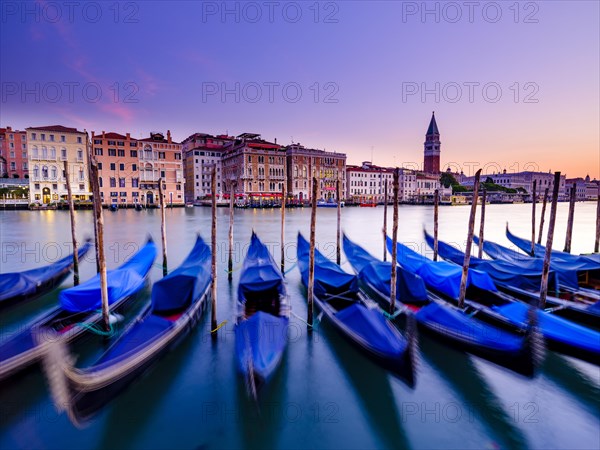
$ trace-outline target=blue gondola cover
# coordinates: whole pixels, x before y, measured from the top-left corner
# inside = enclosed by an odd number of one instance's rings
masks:
[[[140,290],[145,282],[145,278],[153,263],[157,253],[155,245],[151,240],[121,267],[107,272],[108,295],[109,305],[120,299],[131,295]],[[59,298],[61,307],[65,310],[73,312],[83,312],[101,309],[100,277],[97,275],[81,285],[61,291]]]

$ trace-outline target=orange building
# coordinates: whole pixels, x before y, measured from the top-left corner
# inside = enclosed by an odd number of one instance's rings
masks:
[[[27,141],[27,135],[26,131],[14,130],[9,126],[5,128],[0,128],[0,177],[17,178],[28,178],[28,164]]]

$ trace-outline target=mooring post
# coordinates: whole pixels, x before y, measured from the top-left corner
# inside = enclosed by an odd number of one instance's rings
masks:
[[[397,167],[394,171],[393,180],[393,217],[392,240],[391,270],[390,293],[390,314],[394,314],[395,310],[397,271],[397,245],[398,223],[398,208],[399,186],[399,170]]]
[[[67,191],[68,195],[68,200],[70,215],[71,231],[73,250],[73,264],[74,282],[74,286],[79,285],[79,269],[78,248],[76,236],[76,222],[74,210],[74,206],[72,194],[72,190],[70,182],[70,178],[68,165],[68,161],[64,160],[64,176],[66,180]]]
[[[571,251],[572,232],[573,228],[574,214],[576,198],[576,182],[572,184],[569,206],[568,218],[566,234],[564,252],[570,253]]]
[[[543,200],[541,215],[540,221],[539,230],[537,241],[537,244],[541,244],[542,237],[544,225],[546,208],[549,191],[549,187],[545,188]]]
[[[309,270],[308,283],[308,315],[307,322],[309,326],[309,331],[312,330],[313,322],[314,285],[315,259],[315,240],[316,218],[317,191],[318,189],[317,178],[313,176],[312,183],[311,213],[310,232]]]
[[[478,255],[478,259],[482,259],[483,255],[484,237],[485,220],[486,198],[486,191],[485,187],[482,191],[482,201],[481,210],[480,225],[479,236]]]
[[[166,229],[166,219],[165,202],[163,193],[162,182],[162,178],[159,178],[158,184],[159,188],[159,203],[161,210],[161,238],[163,257],[163,276],[166,276],[168,272],[167,265],[167,252]]]
[[[557,209],[558,195],[560,183],[560,172],[555,172],[551,208],[546,246],[546,250],[544,259],[542,276],[539,301],[539,309],[545,309],[548,287],[548,281],[553,240]]]

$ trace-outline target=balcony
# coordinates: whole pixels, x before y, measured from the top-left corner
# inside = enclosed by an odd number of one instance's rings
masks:
[[[146,173],[145,171],[141,171],[140,174],[140,182],[156,182],[160,179],[159,175],[152,172]]]

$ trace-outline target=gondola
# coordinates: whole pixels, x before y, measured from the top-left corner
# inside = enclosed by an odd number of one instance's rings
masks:
[[[415,331],[408,327],[406,338],[393,326],[373,301],[368,299],[365,293],[359,289],[358,277],[347,273],[315,249],[314,294],[314,302],[333,327],[345,338],[373,360],[399,377],[411,387],[414,383],[414,360],[417,343]],[[309,259],[310,245],[299,232],[298,237],[298,263],[303,284],[308,286]]]
[[[552,250],[551,254],[553,259],[568,262],[578,266],[580,270],[600,270],[600,254],[576,255],[555,250]],[[546,250],[546,247],[540,244],[534,244],[534,255],[531,255],[531,241],[517,236],[511,233],[507,223],[506,230],[506,235],[509,240],[521,250],[529,255],[536,257],[544,258]]]
[[[62,341],[67,342],[80,337],[87,327],[99,323],[102,319],[100,285],[99,274],[84,283],[62,291],[59,296],[59,305],[42,317],[27,325],[25,329],[4,342],[0,346],[0,381],[19,372],[39,360],[46,350],[50,342],[49,335],[58,335]],[[109,271],[107,275],[108,299],[113,311],[117,311],[144,286],[146,277],[156,256],[156,245],[150,240],[138,252],[119,268]]]
[[[470,267],[489,274],[500,291],[527,303],[538,304],[542,274],[538,267],[531,265],[522,266],[503,260],[486,260],[471,256],[470,261]],[[548,296],[546,302],[548,311],[555,315],[585,326],[595,328],[600,327],[600,310],[594,309],[591,302],[579,303],[562,298]],[[438,251],[440,256],[446,260],[459,265],[463,264],[465,253],[442,241],[438,241]],[[560,288],[559,275],[557,271],[551,270],[549,276],[549,292],[556,292],[560,297],[567,296],[570,291],[564,292],[564,288]],[[426,243],[433,249],[435,239],[424,231]],[[532,261],[538,261],[531,258]]]
[[[250,246],[243,264],[238,290],[238,310],[235,329],[235,346],[238,365],[246,381],[249,393],[255,398],[259,389],[271,378],[282,359],[286,347],[290,310],[286,289],[282,273],[272,257],[268,249],[253,232],[251,237]]]
[[[37,298],[49,292],[60,285],[67,277],[73,267],[73,254],[70,255],[44,267],[29,270],[22,272],[17,272],[0,274],[0,309],[6,308],[22,304],[27,301]],[[90,241],[86,241],[84,245],[78,249],[78,259],[82,260],[91,247]]]
[[[487,286],[479,284],[469,283],[467,287],[467,297],[471,306],[479,305],[479,315],[483,320],[496,321],[499,316],[509,323],[524,330],[529,326],[530,316],[534,317],[544,338],[548,348],[597,364],[600,364],[600,333],[536,308],[537,305],[529,305],[498,291],[491,278]],[[456,302],[457,296],[457,289],[460,283],[462,269],[460,265],[444,261],[434,262],[410,249],[399,242],[397,246],[400,264],[408,270],[414,271],[423,277],[426,284],[438,292],[449,302]],[[473,269],[469,269],[469,278],[475,275],[480,276],[489,274]],[[443,257],[443,250],[448,248],[438,242],[438,253]],[[391,250],[392,243],[388,236],[387,241],[388,250]],[[530,314],[535,307],[536,315]],[[440,281],[441,276],[445,278]]]
[[[95,362],[83,368],[74,367],[69,363],[70,357],[64,357],[66,349],[53,349],[46,354],[44,367],[50,381],[56,385],[51,387],[57,407],[67,409],[71,419],[79,423],[86,420],[150,368],[156,362],[190,333],[205,310],[212,280],[211,271],[211,251],[199,235],[191,252],[179,267],[153,285],[150,304],[143,310],[139,316]],[[60,384],[66,380],[65,398],[60,398]]]
[[[421,277],[398,265],[397,272],[398,277],[397,288],[397,310],[409,309],[413,312],[420,329],[446,344],[461,350],[475,354],[527,376],[531,376],[539,364],[543,350],[533,328],[526,333],[511,325],[499,328],[478,319],[479,310],[469,305],[464,311],[449,305],[432,292],[427,290]],[[385,308],[389,307],[390,295],[391,263],[378,260],[361,247],[344,236],[343,241],[344,251],[349,262],[358,275],[360,282],[376,295],[379,303]]]
[[[550,258],[550,267],[555,276],[556,284],[554,291],[559,298],[586,303],[594,303],[600,300],[600,291],[594,289],[596,282],[600,277],[600,268],[597,270],[590,270],[589,267],[585,267],[581,271],[581,265],[574,264],[558,259]],[[541,274],[543,267],[543,258],[533,258],[529,256],[491,241],[484,241],[482,246],[484,252],[494,260],[504,261],[518,267],[519,271],[523,269],[535,269]],[[474,242],[479,246],[479,238],[474,235]]]

